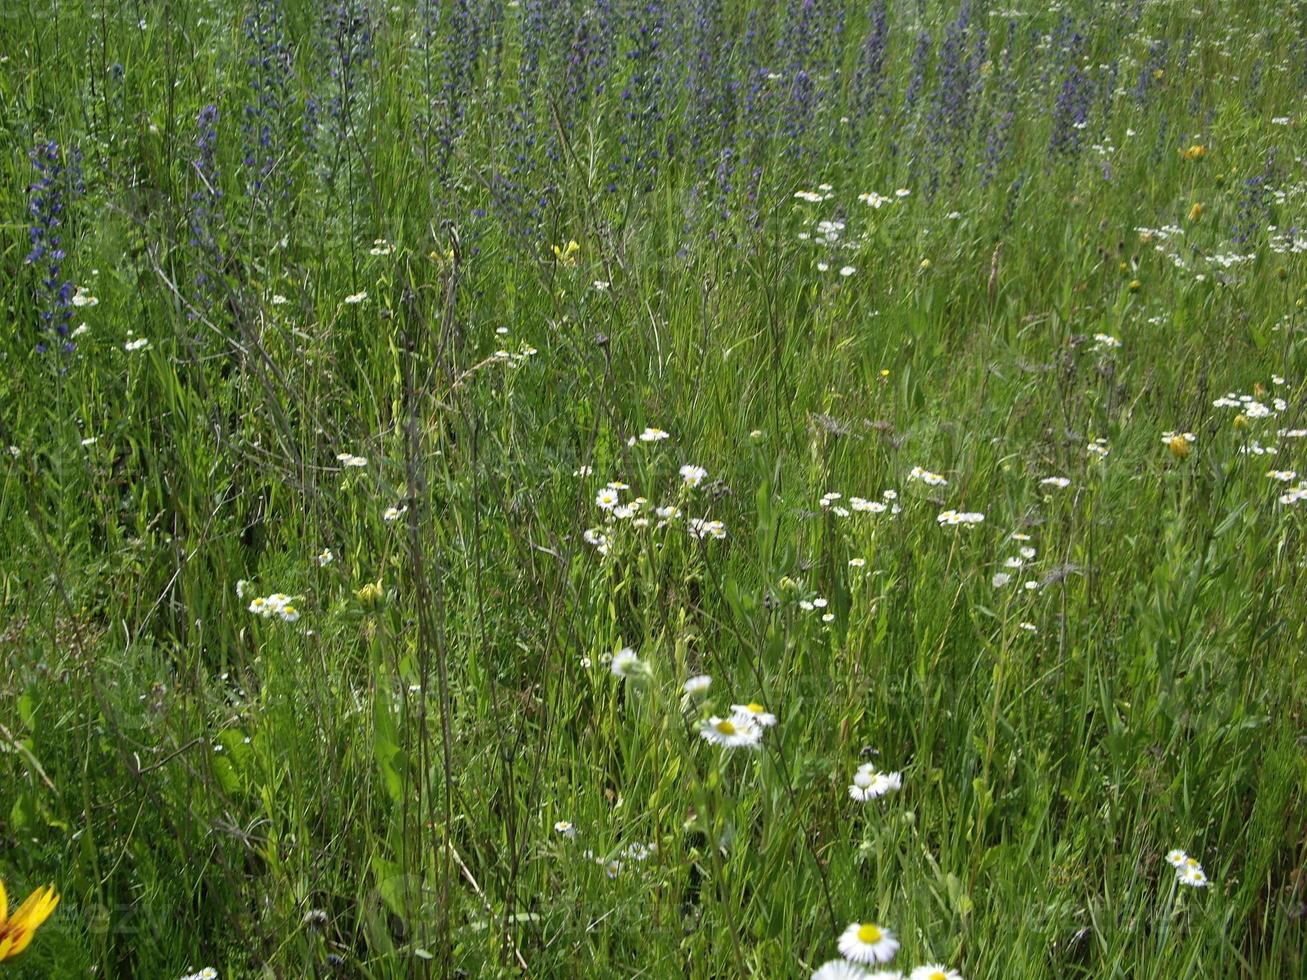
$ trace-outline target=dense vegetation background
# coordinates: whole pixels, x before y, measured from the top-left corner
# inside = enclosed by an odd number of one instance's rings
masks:
[[[0,871],[12,895],[51,880],[63,899],[13,975],[181,977],[208,968],[224,976],[804,976],[831,958],[847,923],[876,921],[902,942],[895,968],[935,961],[975,978],[1300,976],[1306,956],[1304,644],[1304,330],[1307,325],[1307,8],[1300,2],[747,3],[742,0],[172,0],[12,0],[0,9],[0,445]],[[753,701],[777,717],[753,748],[722,746],[712,722]],[[860,803],[848,791],[860,764],[901,775],[901,789]],[[1187,888],[1165,858],[1179,847],[1203,864],[1208,885]]]

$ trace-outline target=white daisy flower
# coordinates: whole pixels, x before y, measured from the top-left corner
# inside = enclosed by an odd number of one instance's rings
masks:
[[[1188,855],[1183,849],[1173,849],[1166,854],[1165,859],[1167,863],[1178,869],[1184,866],[1188,860]]]
[[[621,678],[629,678],[649,673],[648,665],[630,648],[626,647],[613,654],[610,667],[613,674]]]
[[[1201,866],[1194,862],[1177,870],[1177,879],[1181,885],[1197,888],[1206,887],[1210,882]]]
[[[877,771],[872,764],[863,764],[856,772],[849,790],[850,798],[858,802],[866,802],[900,790],[902,784],[901,773],[897,772],[886,773]]]
[[[705,468],[698,466],[689,464],[685,464],[679,468],[679,472],[685,485],[692,488],[698,487],[707,476],[707,472]]]
[[[697,675],[690,678],[684,683],[683,688],[684,693],[689,696],[694,697],[704,694],[708,691],[712,683],[712,679],[710,675]]]
[[[389,522],[396,522],[407,510],[407,506],[390,506],[385,509],[382,516],[384,521]]]
[[[1067,478],[1058,476],[1050,476],[1040,480],[1040,484],[1043,486],[1053,487],[1059,489],[1063,489],[1069,486],[1071,481]]]
[[[689,521],[689,530],[692,535],[701,540],[706,537],[710,537],[720,540],[726,538],[726,530],[724,524],[719,520],[713,520],[694,518]]]
[[[867,980],[868,974],[860,966],[841,959],[827,961],[812,974],[812,980]]]
[[[900,944],[891,931],[875,924],[854,922],[847,927],[838,940],[839,951],[847,959],[858,963],[875,964],[888,962],[899,949]]]
[[[357,305],[366,301],[368,297],[367,291],[362,291],[357,293],[348,295],[344,298],[344,302],[349,305]]]
[[[728,719],[712,716],[701,723],[700,734],[703,739],[713,744],[726,748],[757,748],[761,741],[762,729],[747,716],[736,715]]]
[[[573,825],[570,821],[561,820],[554,823],[554,828],[555,832],[569,839],[575,839],[576,835],[576,831]]]
[[[958,971],[935,964],[928,964],[914,969],[909,976],[909,980],[964,980]]]
[[[917,480],[929,486],[944,486],[948,484],[947,479],[943,476],[925,469],[919,466],[914,466],[907,477],[911,480]]]
[[[1000,588],[1006,586],[1011,580],[1011,575],[1003,572],[996,572],[991,579],[991,585],[995,588]]]
[[[615,509],[619,501],[618,492],[610,487],[605,487],[598,492],[595,498],[595,504],[602,509],[607,510],[611,510]]]
[[[646,427],[640,434],[638,438],[641,442],[651,443],[665,440],[670,437],[668,432],[654,427]]]
[[[732,714],[736,716],[742,716],[761,727],[770,727],[775,725],[777,720],[775,715],[767,711],[763,705],[756,702],[751,702],[747,704],[735,704],[731,705]]]
[[[334,561],[334,553],[329,549],[324,549],[317,557],[318,566],[325,566]]]

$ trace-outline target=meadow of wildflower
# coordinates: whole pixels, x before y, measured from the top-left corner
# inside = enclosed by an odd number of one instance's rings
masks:
[[[0,888],[0,958],[13,977],[909,977],[916,979],[1307,977],[1307,4],[1203,0],[152,0],[7,0],[0,16],[0,880],[27,903],[10,917]]]

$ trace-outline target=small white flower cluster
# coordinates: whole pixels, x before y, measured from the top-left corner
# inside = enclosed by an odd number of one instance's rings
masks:
[[[908,479],[921,482],[928,486],[946,486],[948,483],[947,479],[943,476],[925,469],[919,466],[914,466],[908,475]]]
[[[626,862],[642,863],[658,852],[658,846],[656,842],[651,842],[647,844],[637,842],[620,849],[610,857],[598,857],[590,850],[584,850],[583,856],[604,868],[609,878],[616,878],[621,872]]]
[[[219,975],[216,969],[212,967],[204,967],[198,971],[181,976],[181,980],[217,980]]]
[[[1018,549],[1018,554],[1010,556],[1003,561],[1004,568],[1015,571],[1022,568],[1026,562],[1034,559],[1037,555],[1037,550],[1029,546],[1023,546]],[[1011,581],[1012,575],[1008,572],[995,572],[991,579],[992,587],[999,588],[1005,586]],[[1038,588],[1038,582],[1030,581],[1024,585],[1029,591]],[[1022,541],[1030,540],[1028,535],[1013,535],[1014,539]]]
[[[937,516],[937,523],[942,526],[974,526],[984,522],[985,514],[978,512],[962,512],[951,509],[946,509]]]
[[[903,974],[897,971],[868,972],[866,967],[887,963],[896,955],[900,947],[899,941],[891,930],[870,922],[855,922],[850,924],[838,938],[837,945],[843,959],[832,960],[819,967],[812,975],[812,980],[904,980]],[[964,980],[956,970],[937,964],[928,964],[913,969],[906,980]]]
[[[873,192],[868,192],[858,195],[858,200],[872,208],[878,210],[885,205],[895,203],[896,199],[900,200],[910,196],[910,190],[906,188],[900,188],[895,191],[893,196],[888,196]]]
[[[99,301],[98,298],[91,294],[87,287],[78,285],[70,301],[73,306],[79,308],[97,306]]]
[[[347,295],[344,299],[344,303],[348,305],[357,305],[365,302],[368,298],[368,292],[365,290],[354,294]]]
[[[381,256],[393,254],[395,250],[395,246],[384,239],[376,239],[369,250],[369,254],[373,256]]]
[[[803,599],[798,602],[799,607],[806,612],[812,612],[819,611],[821,614],[821,618],[824,623],[829,623],[834,621],[835,617],[834,613],[828,610],[829,601],[824,597],[819,595],[809,599]]]
[[[1213,407],[1238,409],[1249,420],[1271,417],[1287,409],[1287,401],[1279,397],[1273,398],[1270,406],[1260,401],[1253,395],[1234,392],[1229,392],[1213,401]]]
[[[888,512],[895,515],[901,513],[901,507],[896,503],[898,495],[895,490],[885,490],[882,495],[882,501],[871,500],[858,496],[849,496],[847,508],[838,502],[844,499],[841,493],[833,491],[824,494],[819,501],[819,506],[840,518],[848,517],[851,512],[877,514]]]
[[[1257,439],[1251,439],[1247,444],[1240,446],[1239,451],[1240,455],[1251,455],[1255,456],[1276,455],[1279,451],[1279,447],[1274,445],[1266,446],[1262,445]]]
[[[1068,487],[1071,482],[1069,478],[1058,476],[1050,476],[1044,478],[1039,481],[1041,486],[1059,489],[1064,489]]]
[[[1307,481],[1303,481],[1288,489],[1278,497],[1278,502],[1285,506],[1293,505],[1301,501],[1307,500]]]
[[[819,186],[819,191],[800,190],[795,192],[794,198],[809,203],[820,203],[831,198],[832,196],[833,187],[829,184],[824,183]]]
[[[630,489],[629,485],[620,481],[610,481],[595,494],[594,503],[605,514],[607,522],[628,521],[635,527],[648,527],[651,523],[650,512],[656,517],[655,529],[662,529],[681,517],[681,508],[672,504],[654,507],[646,497],[638,496],[625,503],[621,502],[621,492]],[[688,521],[687,530],[692,536],[699,539],[708,538],[723,539],[727,536],[723,521],[705,518],[695,518]],[[679,470],[683,486],[690,489],[697,487],[707,478],[707,469],[696,465],[684,464]],[[600,528],[594,527],[583,532],[583,540],[598,550],[601,555],[608,554],[612,539]],[[658,441],[667,435],[660,430],[649,429],[650,438],[645,441]],[[584,467],[573,475],[587,476],[590,472],[588,467]]]
[[[1291,482],[1297,478],[1297,472],[1290,470],[1277,470],[1273,469],[1267,471],[1266,476],[1275,481],[1287,483]]]
[[[148,337],[141,337],[126,341],[124,345],[124,350],[128,352],[134,352],[148,348],[151,342]]]
[[[399,505],[397,506],[389,506],[383,511],[382,518],[384,522],[391,523],[398,521],[400,517],[404,515],[408,509],[406,505]]]
[[[1092,335],[1095,342],[1093,349],[1097,351],[1121,348],[1122,344],[1121,340],[1111,335],[1099,332]]]
[[[631,437],[628,441],[628,446],[634,446],[637,441],[647,443],[654,443],[666,440],[670,438],[670,434],[666,431],[655,427],[645,427],[639,435]]]
[[[718,519],[696,518],[691,518],[687,525],[690,534],[700,540],[710,537],[717,540],[725,539],[727,535],[724,523]]]
[[[539,352],[533,346],[525,345],[517,353],[504,349],[496,350],[492,356],[492,360],[508,364],[511,367],[520,367]]]
[[[345,452],[341,452],[336,454],[337,461],[347,468],[362,468],[368,466],[368,461],[366,457],[358,456]]]
[[[1166,856],[1166,861],[1175,869],[1177,881],[1182,885],[1199,888],[1208,886],[1209,881],[1200,863],[1181,849],[1172,849]]]
[[[281,593],[274,593],[264,597],[254,597],[250,602],[247,608],[249,612],[265,618],[278,618],[288,623],[297,621],[300,617],[300,613],[292,597]],[[238,595],[242,594],[241,585],[247,583],[238,583]]]
[[[846,227],[844,221],[823,219],[817,222],[815,228],[818,240],[826,244],[836,244],[840,239]],[[811,237],[803,232],[799,237],[803,240],[807,240]]]
[[[849,797],[857,802],[866,802],[900,790],[902,785],[901,772],[880,772],[873,763],[865,763],[859,766],[848,789]]]
[[[588,528],[582,533],[582,538],[585,543],[595,548],[601,556],[608,554],[610,547],[610,539],[597,528]]]
[[[1107,438],[1099,437],[1091,441],[1086,448],[1089,454],[1100,459],[1106,458],[1109,453],[1109,448]]]

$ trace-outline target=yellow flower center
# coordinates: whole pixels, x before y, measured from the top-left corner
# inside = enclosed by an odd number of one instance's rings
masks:
[[[717,731],[724,735],[732,735],[736,733],[736,728],[732,722],[728,720],[720,720],[715,726]]]
[[[861,924],[858,929],[857,936],[860,942],[867,944],[875,944],[881,941],[882,935],[881,931],[875,924]]]
[[[947,980],[946,974],[942,971],[936,970],[929,974],[928,980]]]
[[[757,714],[764,713],[765,709],[763,705],[755,702],[751,702],[746,706],[750,713]]]

